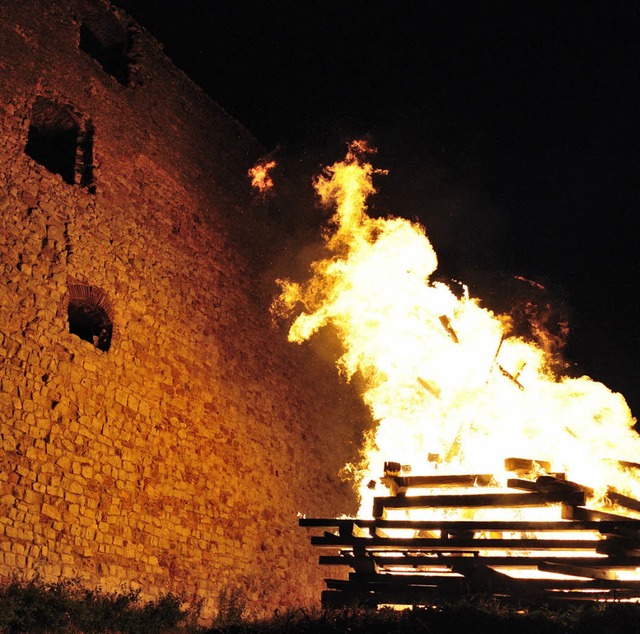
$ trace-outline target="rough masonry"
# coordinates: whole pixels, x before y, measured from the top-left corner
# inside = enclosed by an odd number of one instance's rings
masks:
[[[0,579],[38,574],[46,580],[77,577],[85,584],[115,591],[128,583],[150,598],[172,590],[202,597],[206,614],[213,614],[220,591],[239,590],[255,614],[318,603],[323,573],[297,522],[297,513],[322,516],[356,511],[352,488],[337,476],[341,465],[354,458],[364,414],[357,398],[311,350],[286,343],[285,331],[273,326],[269,316],[269,272],[286,237],[251,191],[247,171],[265,152],[253,137],[168,61],[159,44],[125,14],[101,0],[0,0]]]

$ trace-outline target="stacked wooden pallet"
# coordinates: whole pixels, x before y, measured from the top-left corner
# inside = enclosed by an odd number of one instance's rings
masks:
[[[324,534],[311,536],[311,544],[330,553],[320,555],[319,564],[351,570],[348,574],[326,580],[322,600],[325,607],[359,604],[374,605],[389,604],[422,605],[440,598],[459,598],[466,595],[490,595],[516,601],[567,601],[640,600],[640,520],[632,516],[640,505],[637,501],[610,491],[611,511],[589,509],[587,501],[591,490],[564,479],[562,474],[545,475],[537,478],[512,478],[498,491],[492,475],[401,476],[387,473],[382,480],[393,494],[374,498],[372,519],[332,519],[300,518],[300,526],[325,529]],[[499,517],[535,516],[537,508],[545,518],[556,508],[558,519],[495,519]],[[421,510],[433,515],[436,510],[442,519],[413,519]],[[426,494],[411,495],[417,488],[426,490]]]

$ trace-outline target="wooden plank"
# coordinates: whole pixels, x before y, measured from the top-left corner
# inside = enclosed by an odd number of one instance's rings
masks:
[[[635,469],[637,470],[640,469],[640,463],[626,461],[622,460],[617,460],[618,464],[624,468]]]
[[[337,609],[347,606],[352,607],[359,606],[371,608],[384,604],[395,604],[418,605],[430,602],[435,598],[460,598],[464,594],[459,591],[449,593],[434,586],[408,587],[398,589],[394,588],[384,589],[379,589],[375,592],[365,589],[355,589],[336,584],[339,589],[323,590],[321,598],[323,609]]]
[[[601,589],[605,588],[627,590],[633,590],[638,597],[640,597],[640,581],[636,580],[604,579],[578,580],[562,579],[557,580],[543,580],[545,589],[558,588],[586,588]]]
[[[523,592],[538,591],[548,591],[552,589],[583,589],[591,588],[595,589],[610,588],[618,588],[635,589],[640,590],[640,581],[626,581],[614,579],[602,579],[530,578],[512,577],[504,572],[493,570],[496,575],[499,575],[502,587],[507,588],[510,593],[517,595]]]
[[[452,569],[460,572],[471,566],[508,566],[512,568],[538,567],[542,565],[574,566],[596,570],[607,570],[611,568],[632,570],[640,566],[640,556],[626,558],[600,557],[588,557],[535,555],[514,557],[489,555],[478,557],[462,557],[458,555],[427,556],[401,555],[390,557],[380,557],[374,554],[363,557],[356,557],[344,555],[327,555],[318,557],[320,565],[328,565],[345,566],[365,572],[373,572],[372,568],[379,571],[387,570],[392,571],[396,568],[420,567],[445,570]]]
[[[610,563],[602,567],[577,565],[574,563],[564,562],[562,563],[545,561],[538,565],[538,569],[542,571],[596,579],[600,579],[615,580],[617,577],[616,572],[609,567]]]
[[[601,602],[618,602],[624,600],[632,600],[639,599],[638,590],[633,588],[587,588],[583,589],[551,589],[545,590],[543,596],[545,601],[563,604],[578,604]]]
[[[334,519],[299,518],[299,525],[305,527],[347,527],[347,533],[352,525],[365,530],[380,528],[384,530],[394,529],[429,530],[472,530],[476,532],[534,532],[557,531],[599,531],[608,530],[615,531],[617,527],[640,531],[640,519],[630,518],[618,515],[592,511],[583,507],[567,507],[567,515],[575,516],[572,522],[572,517],[560,520],[464,520],[433,520],[375,519]]]
[[[323,518],[310,518],[302,517],[297,520],[300,527],[329,527],[333,526],[338,527],[344,524],[352,524],[357,520],[351,519]]]
[[[588,588],[599,589],[607,588],[614,589],[625,589],[629,590],[634,589],[637,593],[640,589],[640,582],[602,579],[519,579],[512,578],[514,585],[518,584],[536,586],[541,590],[548,591],[554,589],[580,589],[584,590]]]
[[[396,486],[401,488],[422,487],[462,486],[489,486],[496,483],[493,474],[449,474],[447,475],[413,476],[399,476],[384,478],[383,480],[388,479],[393,480]]]
[[[519,597],[528,596],[537,596],[540,591],[539,586],[530,584],[524,585],[519,580],[504,574],[490,567],[482,565],[457,568],[457,566],[454,570],[464,575],[471,593],[496,594],[506,594]]]
[[[319,556],[319,565],[338,565],[347,566],[359,572],[368,573],[374,573],[379,571],[379,566],[377,565],[376,558],[370,556],[333,555],[329,556]]]
[[[593,489],[565,478],[559,478],[549,475],[541,475],[536,480],[537,490],[541,491],[564,490],[568,489],[573,490],[582,491],[589,495],[593,495]]]
[[[405,555],[401,555],[390,557],[368,553],[367,555],[358,557],[350,555],[321,555],[319,558],[319,565],[340,565],[350,567],[354,569],[365,568],[367,564],[374,563],[377,569],[392,569],[398,567],[406,568],[411,566],[416,567],[420,566],[425,567],[440,568],[444,570],[450,569],[451,565],[445,557],[433,557]]]
[[[607,497],[611,502],[629,510],[640,512],[640,501],[629,497],[619,493],[611,488],[607,488]]]
[[[561,513],[562,518],[567,520],[590,521],[606,521],[617,522],[622,526],[627,525],[631,528],[635,522],[640,526],[640,519],[626,516],[615,513],[602,511],[586,508],[580,505],[576,506],[563,505]]]
[[[457,495],[453,494],[414,496],[400,496],[374,497],[373,514],[374,518],[383,518],[385,509],[436,508],[458,508],[542,506],[557,503],[580,506],[585,504],[585,492],[569,490],[565,491],[518,493],[486,493]]]
[[[551,465],[548,461],[527,459],[512,457],[505,459],[504,464],[505,471],[525,473],[534,472],[542,470],[547,472],[551,471]]]
[[[507,487],[531,491],[543,492],[562,491],[582,491],[589,495],[593,493],[592,489],[578,483],[564,479],[559,479],[552,476],[540,476],[534,481],[517,478],[507,479]]]
[[[612,535],[597,543],[596,553],[604,554],[619,558],[640,556],[640,540],[625,536]]]
[[[602,540],[568,539],[502,538],[487,539],[465,538],[411,538],[391,537],[387,538],[373,537],[369,538],[351,537],[329,534],[322,536],[311,536],[311,544],[315,546],[327,546],[331,547],[344,546],[358,547],[368,550],[400,550],[404,551],[421,549],[434,551],[471,550],[485,551],[495,550],[595,550]]]
[[[511,478],[507,480],[507,487],[511,488],[529,491],[538,491],[535,481],[518,478]]]
[[[465,581],[464,576],[457,573],[429,574],[391,574],[387,573],[375,574],[366,574],[355,572],[349,574],[349,578],[348,583],[355,585],[366,585],[375,588],[375,587],[412,586],[434,586],[439,588],[462,589],[462,585]]]
[[[381,592],[394,593],[405,593],[412,590],[418,592],[426,590],[433,594],[443,590],[459,594],[466,590],[463,577],[456,577],[437,579],[424,577],[422,581],[410,582],[397,577],[391,580],[362,580],[324,579],[327,588],[338,590],[345,590],[352,593],[377,593]]]
[[[514,568],[537,566],[544,563],[568,563],[581,566],[628,568],[632,569],[640,566],[640,556],[628,557],[606,557],[595,553],[591,556],[585,555],[577,556],[573,554],[561,555],[556,553],[552,556],[533,553],[529,555],[495,555],[491,554],[474,556],[462,556],[458,553],[447,554],[439,553],[435,556],[400,555],[392,557],[379,557],[374,553],[370,553],[380,568],[399,566],[450,566],[454,567],[471,565],[506,566]]]
[[[422,602],[426,599],[430,600],[436,597],[460,597],[469,592],[464,578],[456,578],[452,580],[444,579],[438,581],[425,579],[422,583],[401,583],[393,581],[362,582],[338,579],[325,579],[325,586],[329,589],[336,591],[341,591],[355,599],[359,598],[372,600],[375,604],[388,603],[404,603],[413,604]]]

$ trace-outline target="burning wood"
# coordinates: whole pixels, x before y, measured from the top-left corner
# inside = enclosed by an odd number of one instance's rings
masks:
[[[388,476],[381,479],[381,482],[391,488],[390,480],[394,482],[396,486],[406,488],[424,487],[429,488],[445,486],[454,486],[458,487],[465,486],[469,487],[478,486],[487,486],[496,483],[492,474],[444,474],[442,475],[416,476]]]
[[[566,480],[566,479],[553,476],[540,476],[534,481],[519,479],[507,479],[507,486],[517,489],[521,489],[531,491],[545,492],[562,491],[581,491],[591,496],[594,492],[591,488]]]
[[[520,390],[524,390],[524,386],[519,382],[517,376],[510,373],[500,364],[496,364],[498,369],[501,373],[504,376],[513,382]]]
[[[522,474],[535,473],[543,472],[548,473],[551,471],[551,465],[548,461],[540,460],[523,459],[523,458],[510,457],[510,458],[505,459],[504,463],[505,471],[510,472],[514,472]]]
[[[624,468],[636,470],[640,470],[640,464],[635,462],[620,460],[621,461],[617,461],[620,466]]]
[[[466,487],[481,486],[487,486],[491,484],[496,484],[491,474],[481,474],[457,475],[451,474],[424,476],[400,476],[398,471],[394,474],[388,473],[385,469],[385,474],[379,481],[386,486],[392,495],[404,495],[409,488],[425,488],[442,487],[447,486],[454,487],[468,486]]]
[[[384,463],[384,476],[394,477],[399,475],[402,469],[402,465],[398,462],[388,461]]]
[[[494,366],[498,365],[497,360],[504,342],[506,338],[506,333],[503,331],[502,333],[494,354],[493,359],[489,367],[489,375],[487,378],[486,383],[488,386],[491,376],[491,372]]]
[[[509,493],[489,493],[485,494],[473,493],[466,495],[452,494],[417,496],[400,496],[378,497],[374,498],[373,514],[375,518],[385,518],[388,509],[402,509],[463,508],[496,507],[519,508],[527,506],[537,507],[557,503],[563,503],[572,506],[579,506],[585,504],[585,494],[581,491],[551,491],[547,492]]]
[[[445,315],[440,315],[439,320],[445,330],[449,335],[454,343],[460,343],[457,335],[451,324],[450,319]]]
[[[529,474],[532,478],[510,478],[505,489],[496,491],[498,478],[485,474],[455,474],[423,476],[400,476],[400,463],[388,463],[382,481],[394,495],[374,498],[373,519],[300,519],[300,526],[334,529],[310,538],[313,546],[337,550],[338,554],[320,556],[320,564],[351,567],[348,580],[327,579],[321,602],[328,607],[358,603],[373,605],[396,603],[419,605],[439,597],[459,597],[471,594],[493,594],[518,600],[589,601],[628,599],[640,600],[640,520],[614,512],[587,507],[594,499],[592,489],[566,479],[563,474],[549,475],[552,466],[543,461],[509,458],[504,463],[512,472]],[[640,502],[609,490],[609,503],[640,512]],[[541,509],[544,516],[556,509],[557,519],[512,519],[533,508]],[[416,513],[424,509],[445,511],[434,519],[416,519]],[[501,512],[503,519],[487,519],[494,512]],[[429,494],[414,494],[414,489],[427,489]],[[465,519],[450,519],[457,514],[465,515]],[[505,512],[513,518],[504,520]]]
[[[631,511],[640,513],[640,501],[621,494],[614,489],[609,487],[606,495],[611,504],[616,505]]]
[[[441,394],[441,390],[436,385],[431,382],[421,378],[422,377],[417,377],[417,382],[426,390],[430,393],[437,398],[439,398]]]

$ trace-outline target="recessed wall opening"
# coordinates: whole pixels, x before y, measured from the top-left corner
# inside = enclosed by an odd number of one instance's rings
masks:
[[[32,110],[27,142],[25,153],[53,173],[59,174],[66,182],[71,184],[75,183],[76,151],[80,127],[69,106],[58,104],[49,99],[38,98],[34,104]]]
[[[110,349],[113,335],[113,310],[103,291],[94,286],[78,284],[70,285],[67,309],[69,332],[92,344],[98,349],[106,352]]]
[[[93,172],[93,141],[94,129],[91,120],[88,120],[84,128],[78,136],[78,150],[76,160],[76,172],[79,177],[79,181],[80,185],[88,189],[91,193],[95,193],[95,188]]]
[[[79,183],[93,193],[95,189],[93,181],[93,127],[90,120],[82,125],[79,117],[69,104],[60,104],[49,98],[39,97],[33,103],[25,153],[52,173],[58,174],[69,184]]]
[[[99,23],[91,24],[83,23],[80,28],[80,41],[79,48],[98,62],[102,67],[104,71],[116,79],[121,85],[128,86],[131,82],[131,69],[132,59],[131,55],[132,39],[125,29],[117,21],[109,22],[105,19]]]

